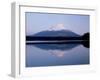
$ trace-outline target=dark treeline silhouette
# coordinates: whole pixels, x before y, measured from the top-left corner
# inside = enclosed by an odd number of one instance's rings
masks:
[[[36,37],[38,36],[31,37],[33,36],[26,36],[26,40],[29,41],[38,41],[36,40],[43,41],[48,41],[46,40],[50,41],[54,40],[52,41],[57,40],[82,40],[84,38],[80,37],[59,37],[61,36],[57,37],[43,37],[45,36],[41,37],[42,36],[38,37],[40,36]]]
[[[83,41],[85,38],[85,40],[89,40],[90,38],[90,34],[89,33],[85,33],[82,37]]]
[[[49,36],[48,37],[40,36],[26,36],[26,41],[39,41],[37,40],[42,41],[48,41],[61,40],[89,40],[89,33],[84,34],[83,36],[75,37],[69,37],[57,36],[54,37],[53,35],[53,37]]]
[[[52,37],[51,36],[50,37],[48,36],[48,37],[44,37],[44,36],[26,36],[26,41],[33,41],[33,42],[30,43],[30,42],[26,42],[26,44],[32,44],[33,45],[33,44],[82,44],[85,47],[89,48],[90,47],[90,44],[89,44],[90,43],[90,40],[89,39],[90,37],[89,37],[89,33],[86,33],[83,36],[78,36],[78,37],[62,37],[62,36],[56,36],[54,37],[54,36]],[[34,42],[34,41],[38,41],[38,42]],[[49,42],[46,42],[46,41],[49,41]],[[43,41],[42,43],[41,41]],[[39,41],[40,41],[40,42]],[[50,42],[51,41],[51,42]]]

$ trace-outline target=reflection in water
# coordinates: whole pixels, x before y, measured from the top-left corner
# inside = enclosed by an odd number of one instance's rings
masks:
[[[45,66],[49,66],[64,65],[72,65],[85,64],[89,64],[89,49],[88,49],[86,44],[85,43],[84,41],[84,45],[80,43],[71,44],[73,43],[67,44],[26,44],[26,67],[30,67]],[[86,46],[86,47],[84,46],[85,44]]]
[[[48,50],[48,52],[52,55],[62,58],[66,52],[67,51],[73,49],[75,47],[76,47],[81,44],[82,45],[87,48],[89,48],[89,42],[87,41],[81,41],[83,42],[79,42],[75,43],[74,41],[74,44],[70,43],[69,45],[68,43],[66,44],[61,43],[63,44],[30,44],[36,47],[44,50]]]
[[[66,52],[66,51],[70,50],[79,45],[80,44],[34,44],[33,46],[37,47],[44,50],[48,50],[48,51],[50,54],[60,58],[62,58]]]
[[[64,57],[64,55],[66,52],[65,51],[55,50],[49,50],[50,54],[60,58]]]
[[[61,50],[59,51],[69,50],[79,45],[80,44],[34,44],[33,46],[37,47],[44,50]]]

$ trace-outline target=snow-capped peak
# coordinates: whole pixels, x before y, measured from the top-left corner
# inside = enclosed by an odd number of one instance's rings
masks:
[[[65,29],[64,24],[60,23],[61,24],[57,24],[49,28],[51,29],[48,30],[52,31],[52,30],[56,31],[61,30],[65,30],[66,28]]]

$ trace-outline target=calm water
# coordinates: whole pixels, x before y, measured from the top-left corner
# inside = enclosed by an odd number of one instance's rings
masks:
[[[87,48],[80,44],[34,44],[32,45],[26,45],[26,67],[32,67],[47,66],[51,66],[66,65],[78,65],[85,64],[89,64],[89,48]]]

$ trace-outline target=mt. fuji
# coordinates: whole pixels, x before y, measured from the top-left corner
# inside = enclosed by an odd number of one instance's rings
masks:
[[[64,24],[58,24],[56,25],[51,27],[47,30],[42,31],[35,34],[32,36],[38,36],[43,37],[41,36],[48,37],[56,37],[54,36],[59,37],[78,37],[79,35],[71,31],[66,29],[66,27],[64,27]]]

